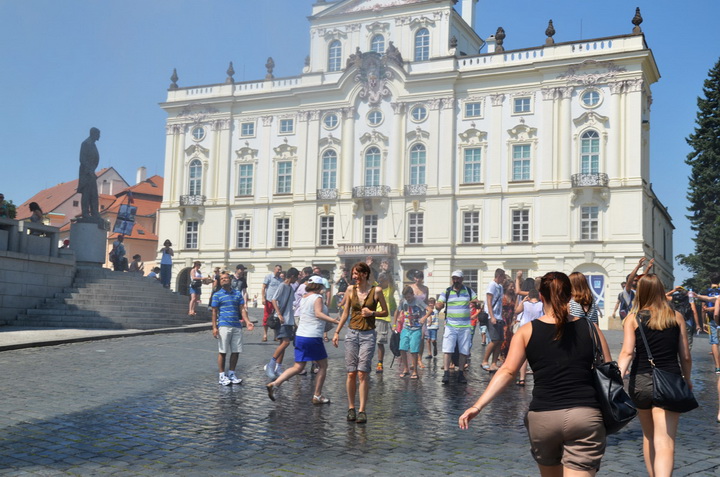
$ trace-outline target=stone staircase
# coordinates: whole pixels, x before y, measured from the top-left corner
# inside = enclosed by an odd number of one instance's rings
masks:
[[[8,321],[7,325],[64,328],[123,329],[140,329],[144,330],[174,327],[191,324],[211,323],[211,316],[207,308],[209,297],[209,286],[203,287],[203,303],[197,306],[197,316],[187,316],[189,297],[180,295],[162,287],[156,280],[129,273],[114,272],[103,268],[78,268],[72,287],[63,290],[34,308],[18,315],[15,320]]]

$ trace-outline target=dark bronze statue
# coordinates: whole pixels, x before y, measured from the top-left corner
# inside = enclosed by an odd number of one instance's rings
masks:
[[[88,138],[82,142],[80,152],[80,159],[79,178],[77,192],[81,193],[81,209],[83,218],[90,218],[99,219],[98,200],[97,177],[95,171],[99,163],[99,153],[95,143],[100,137],[100,132],[98,128],[92,127]]]

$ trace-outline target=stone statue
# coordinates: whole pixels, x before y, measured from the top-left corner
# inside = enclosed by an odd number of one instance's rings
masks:
[[[95,143],[100,137],[100,132],[98,128],[92,127],[88,138],[82,142],[80,152],[80,159],[79,178],[77,192],[81,193],[81,212],[83,218],[91,218],[99,220],[97,178],[95,171],[99,163],[99,153]]]

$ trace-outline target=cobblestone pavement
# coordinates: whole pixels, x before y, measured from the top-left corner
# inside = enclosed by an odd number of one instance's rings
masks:
[[[398,363],[381,375],[373,375],[367,425],[347,423],[342,350],[328,346],[331,360],[324,393],[334,401],[326,406],[311,405],[312,377],[297,377],[282,385],[277,402],[270,402],[263,387],[267,380],[261,368],[274,350],[273,342],[261,343],[261,331],[248,333],[238,369],[244,384],[224,387],[217,384],[215,341],[209,332],[141,336],[4,352],[0,353],[0,475],[221,475],[464,475],[519,476],[537,475],[537,468],[529,453],[526,433],[522,422],[532,391],[532,377],[525,388],[511,386],[465,432],[457,429],[457,417],[485,389],[490,375],[480,369],[477,358],[468,376],[470,384],[441,386],[440,360],[432,360],[416,382],[398,377]],[[675,475],[720,475],[720,458],[716,451],[716,382],[706,337],[695,340],[694,386],[702,407],[682,417],[677,446]],[[610,438],[600,475],[644,475],[640,427],[637,419],[620,433]],[[615,357],[620,347],[621,332],[607,332]]]

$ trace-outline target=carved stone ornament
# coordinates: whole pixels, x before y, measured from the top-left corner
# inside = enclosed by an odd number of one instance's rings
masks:
[[[264,116],[260,119],[262,119],[263,126],[267,126],[265,127],[271,126],[271,125],[273,121],[273,116]]]
[[[388,47],[387,47],[385,52],[385,56],[388,62],[394,63],[402,68],[403,64],[403,60],[400,52],[394,45],[393,41],[389,41]]]
[[[354,78],[355,82],[360,83],[361,87],[359,97],[367,101],[369,105],[376,105],[380,103],[384,97],[390,96],[391,92],[387,86],[388,81],[393,78],[393,73],[391,69],[387,68],[387,55],[383,56],[375,52],[367,52],[363,53],[358,49],[355,54],[348,59],[348,67],[356,67],[358,70]]]
[[[297,114],[297,115],[299,122],[307,122],[309,118],[310,115],[309,111],[299,111]]]
[[[407,133],[405,138],[409,141],[420,141],[424,139],[426,140],[430,137],[430,133],[424,130],[419,126],[413,130]]]
[[[412,19],[409,24],[410,24],[411,29],[421,28],[422,27],[426,28],[435,25],[435,20],[423,16],[421,17]]]
[[[439,110],[441,106],[441,99],[437,98],[435,98],[427,101],[430,110]]]
[[[319,36],[323,38],[328,41],[334,40],[347,39],[347,34],[343,31],[336,28],[329,29],[323,28],[318,28],[317,32]]]
[[[391,103],[390,103],[393,110],[394,114],[401,114],[405,112],[407,105],[407,103],[403,102],[393,102]]]
[[[387,145],[389,138],[376,130],[372,130],[371,132],[363,134],[360,138],[360,142],[364,145],[369,143],[378,144],[383,144]]]
[[[463,132],[458,135],[464,145],[478,145],[487,140],[488,132],[478,130],[473,127]]]
[[[275,155],[274,160],[284,160],[291,159],[295,160],[297,155],[297,146],[291,146],[286,143],[284,143],[279,146],[273,148]]]
[[[587,60],[579,64],[571,66],[566,73],[560,75],[556,78],[565,80],[572,84],[579,84],[589,86],[607,82],[615,77],[621,72],[626,72],[625,68],[617,66],[611,61],[605,61]],[[595,68],[595,72],[581,73],[580,70]],[[607,70],[602,73],[601,69]]]
[[[171,90],[177,90],[178,86],[177,82],[179,78],[177,74],[177,72],[175,68],[174,68],[172,74],[170,78],[172,82],[168,89]]]
[[[609,118],[601,115],[594,111],[587,111],[577,118],[573,119],[573,123],[578,127],[582,125],[586,125],[592,127],[596,127],[600,125],[604,125],[608,122]]]
[[[272,57],[269,57],[265,65],[267,72],[266,76],[265,77],[266,80],[270,80],[274,78],[273,72],[275,65],[275,63]]]
[[[225,83],[228,84],[233,84],[234,80],[233,75],[235,74],[235,70],[234,70],[232,61],[231,61],[228,68],[226,72],[228,76],[227,77]]]
[[[318,142],[319,147],[322,149],[328,147],[340,147],[342,143],[340,139],[336,138],[330,133],[326,138],[321,138]]]
[[[195,156],[200,155],[208,158],[209,149],[203,147],[198,144],[193,144],[186,148],[185,151],[186,156]]]
[[[362,24],[360,23],[354,23],[346,25],[346,31],[349,32],[356,32],[360,31]]]
[[[524,124],[520,124],[507,131],[511,139],[517,141],[526,141],[537,138],[537,128],[530,127]]]
[[[491,94],[490,96],[491,102],[493,106],[501,106],[505,98],[505,94]]]
[[[547,37],[546,41],[546,45],[553,45],[554,41],[553,36],[554,36],[556,32],[554,28],[552,19],[550,19],[548,23],[548,26],[545,32],[545,33]]]
[[[211,107],[207,107],[203,108],[199,105],[195,107],[191,106],[187,106],[181,110],[176,117],[186,117],[191,120],[192,124],[198,124],[207,120],[208,116],[220,112],[216,109]]]
[[[167,124],[166,127],[166,133],[169,135],[180,134],[184,129],[184,125],[182,124]]]
[[[386,22],[381,22],[377,21],[365,26],[368,32],[373,34],[384,33],[388,31],[390,27],[390,24]]]
[[[219,119],[212,121],[212,123],[211,123],[213,131],[227,130],[230,129],[231,124],[231,120],[229,119]]]
[[[253,149],[248,146],[248,142],[246,142],[246,146],[239,149],[235,151],[238,161],[243,162],[257,162],[258,149]]]
[[[505,51],[503,45],[505,37],[506,39],[506,34],[503,28],[502,27],[498,27],[498,28],[495,35],[496,43],[496,52],[501,52]]]
[[[631,21],[634,26],[632,32],[634,34],[641,34],[642,32],[640,25],[643,21],[642,15],[641,15],[639,6],[638,8],[637,6],[635,14],[632,20]]]

